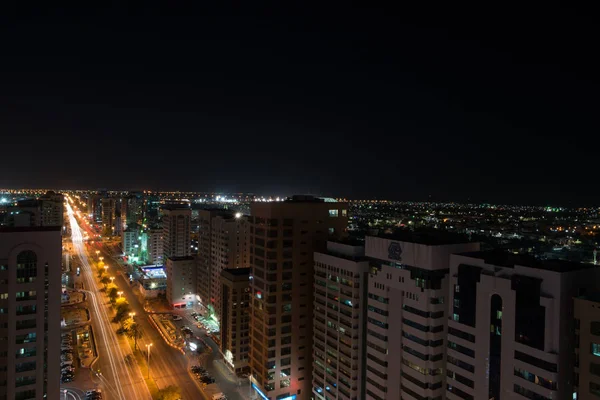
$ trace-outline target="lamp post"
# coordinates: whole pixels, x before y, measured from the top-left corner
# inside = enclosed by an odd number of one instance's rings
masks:
[[[103,261],[104,257],[102,256],[100,256],[99,259],[101,262]],[[97,251],[98,253],[100,252],[98,251]]]
[[[129,316],[133,321],[136,314],[135,312],[131,312],[130,311]]]
[[[113,276],[110,277],[111,283],[112,284],[114,284],[114,281],[115,277]]]
[[[120,299],[123,293],[123,291],[118,291],[117,294],[119,295],[119,299]]]
[[[150,348],[151,348],[153,344],[151,342],[150,344],[146,344],[148,355],[148,360],[147,364],[148,372],[148,379],[150,379]]]
[[[101,251],[97,250],[95,252],[97,256],[98,258],[98,256],[100,252]]]
[[[104,265],[104,267],[103,267],[105,272],[106,274],[109,267],[108,265]]]

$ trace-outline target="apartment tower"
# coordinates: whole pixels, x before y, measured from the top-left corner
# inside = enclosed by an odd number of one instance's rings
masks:
[[[479,250],[479,243],[468,243],[468,238],[443,232],[419,233],[401,231],[395,234],[380,237],[366,236],[365,253],[371,260],[373,268],[368,284],[366,326],[366,339],[365,398],[376,400],[417,399],[441,399],[445,397],[445,351],[447,333],[450,254]]]
[[[369,263],[364,254],[364,242],[338,242],[328,241],[326,252],[314,252],[314,306],[313,329],[313,397],[318,400],[333,399],[365,399],[365,374],[364,365],[366,337],[366,313],[367,285],[369,273]]]
[[[207,209],[199,210],[198,217],[199,222],[198,279],[198,291],[202,304],[207,308],[207,312],[212,315],[220,322],[221,318],[221,272],[225,269],[245,267],[249,266],[248,256],[249,250],[248,225],[246,217],[223,209]]]
[[[263,399],[302,399],[311,397],[312,374],[313,301],[314,251],[325,251],[328,238],[346,236],[347,220],[347,204],[308,196],[295,196],[282,202],[257,202],[251,204],[250,230],[251,262],[251,326],[250,330],[251,344],[250,358],[252,387]]]
[[[220,293],[222,315],[220,323],[220,328],[221,340],[220,349],[225,363],[232,372],[238,374],[249,373],[249,368],[248,363],[250,342],[249,333],[249,319],[250,289],[249,284],[250,268],[236,268],[222,270],[220,279],[222,287]]]
[[[494,251],[469,253],[451,256],[449,310],[447,354],[447,399],[484,399],[526,398],[540,400],[575,398],[577,383],[573,373],[578,364],[582,372],[600,375],[600,363],[585,365],[577,362],[575,348],[576,328],[573,310],[573,297],[597,292],[600,281],[600,269],[591,264],[581,264],[555,260],[540,261],[529,257]],[[589,386],[580,388],[585,399],[590,398]],[[593,347],[579,347],[581,353],[593,351]],[[593,328],[586,323],[585,330]]]
[[[166,268],[167,278],[167,300],[175,307],[192,307],[196,301],[196,270],[195,261],[191,254],[191,210],[188,204],[168,204],[161,207],[162,218],[163,260]]]
[[[58,400],[60,395],[59,391],[60,375],[60,340],[61,266],[61,226],[53,227],[28,227],[0,228],[0,399],[41,399]]]

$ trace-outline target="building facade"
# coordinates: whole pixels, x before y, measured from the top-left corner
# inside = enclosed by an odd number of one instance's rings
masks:
[[[164,255],[163,246],[163,230],[154,228],[150,229],[143,233],[143,237],[146,241],[146,252],[145,259],[148,264],[163,265],[163,253]]]
[[[596,292],[591,296],[578,297],[574,299],[575,337],[574,349],[575,353],[574,386],[575,384],[573,399],[586,400],[596,399],[600,397],[600,298]]]
[[[162,218],[162,230],[164,259],[171,257],[187,257],[191,256],[191,210],[187,204],[170,204],[161,206]]]
[[[366,337],[366,294],[369,270],[369,263],[364,254],[364,243],[338,242],[329,241],[325,252],[314,252],[314,305],[313,328],[313,370],[312,377],[314,398],[319,400],[332,399],[365,399],[364,364]]]
[[[220,349],[225,363],[231,371],[237,374],[242,374],[249,373],[249,364],[248,366],[250,342],[249,333],[250,288],[249,286],[250,268],[236,268],[234,269],[226,269],[222,271],[220,279],[222,285],[220,298],[221,302],[222,317],[220,323],[221,345]]]
[[[445,353],[448,312],[448,294],[450,257],[452,253],[479,250],[479,243],[468,243],[467,237],[442,234],[418,234],[406,232],[383,237],[366,237],[366,256],[370,258],[373,268],[368,283],[366,327],[366,339],[365,398],[376,400],[439,398],[444,398],[446,392],[445,381]]]
[[[542,261],[501,252],[478,252],[451,256],[450,289],[449,303],[451,316],[448,325],[447,362],[447,399],[509,398],[522,397],[539,400],[552,399],[572,399],[577,385],[573,373],[577,364],[574,351],[576,339],[573,312],[573,298],[583,293],[597,293],[600,276],[599,269],[591,264],[581,264],[555,260]],[[581,364],[581,370],[591,367]],[[584,398],[589,398],[588,386]],[[581,352],[591,351],[580,347]]]
[[[1,228],[0,233],[0,399],[44,399],[59,400],[60,368],[60,357],[61,251],[61,226],[45,227]]]
[[[167,283],[166,294],[167,300],[174,308],[192,308],[196,302],[196,261],[191,255],[187,257],[170,257],[166,259],[165,268],[167,276]]]
[[[220,303],[221,289],[221,270],[249,266],[248,257],[249,249],[248,226],[246,217],[223,209],[205,209],[198,211],[198,223],[199,227],[198,238],[198,275],[197,290],[202,304],[208,314],[213,315],[219,322],[221,317]]]
[[[329,202],[310,196],[295,196],[283,202],[258,202],[251,205],[250,225],[252,278],[250,282],[252,300],[251,307],[251,354],[250,358],[252,386],[256,394],[266,399],[302,399],[311,397],[312,376],[313,301],[314,251],[325,251],[328,238],[346,236],[347,220],[347,203]]]
[[[115,199],[111,198],[101,198],[102,232],[103,236],[112,236],[114,231],[115,225],[115,208],[116,206]]]

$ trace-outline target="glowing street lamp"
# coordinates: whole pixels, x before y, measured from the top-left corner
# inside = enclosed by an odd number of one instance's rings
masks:
[[[111,283],[112,284],[114,284],[114,281],[115,277],[113,276],[110,277]]]
[[[95,251],[95,252],[97,256],[99,255],[100,251],[98,250]]]
[[[123,291],[118,291],[117,294],[119,295],[119,299],[120,299],[123,293]]]
[[[99,259],[101,262],[103,261],[104,257],[102,256],[100,256]],[[97,252],[99,252],[98,250]]]
[[[106,273],[109,267],[108,265],[104,265],[103,267],[105,271],[105,273]]]
[[[133,320],[136,314],[135,312],[130,312],[129,315],[129,317]]]

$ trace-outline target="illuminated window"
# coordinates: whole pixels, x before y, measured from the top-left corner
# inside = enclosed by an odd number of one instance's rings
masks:
[[[336,209],[330,209],[329,212],[329,216],[332,217],[338,217],[338,210]]]
[[[459,320],[459,314],[454,313],[453,316],[453,320],[458,322]]]
[[[497,311],[496,319],[501,320],[502,318],[502,311]]]
[[[591,353],[595,356],[600,356],[600,344],[595,343],[591,343]]]
[[[348,210],[344,209],[342,211],[342,216],[346,217],[347,215],[347,211]]]

